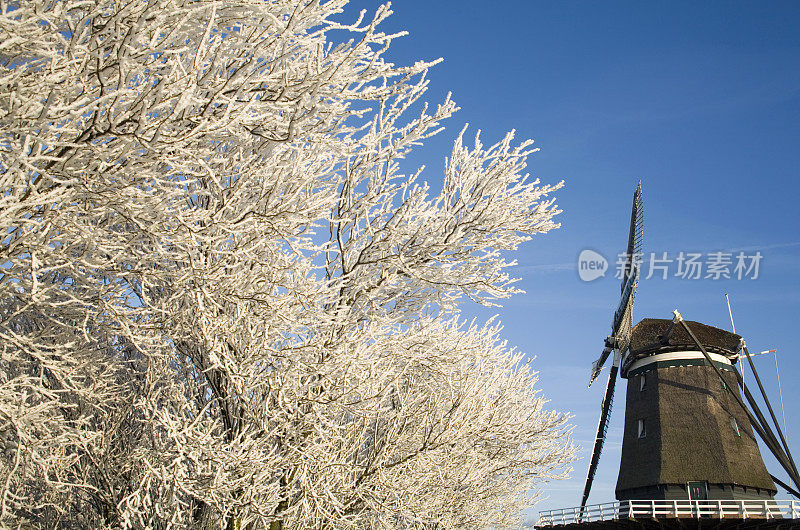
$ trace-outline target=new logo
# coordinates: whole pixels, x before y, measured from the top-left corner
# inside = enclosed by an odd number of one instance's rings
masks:
[[[582,281],[589,282],[601,277],[605,276],[608,269],[608,262],[606,258],[594,250],[585,249],[579,254],[578,261],[578,272],[579,276]]]

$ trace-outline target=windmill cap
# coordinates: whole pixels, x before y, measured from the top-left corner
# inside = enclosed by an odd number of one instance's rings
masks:
[[[679,325],[672,326],[672,319],[653,319],[647,318],[640,321],[632,330],[630,345],[630,356],[635,357],[650,355],[661,352],[694,351],[698,349],[696,344],[683,327]],[[724,355],[734,362],[738,359],[738,353],[741,348],[741,337],[737,334],[718,328],[693,321],[684,321],[707,351]]]

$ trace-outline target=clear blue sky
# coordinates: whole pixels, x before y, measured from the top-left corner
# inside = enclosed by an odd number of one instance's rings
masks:
[[[795,458],[800,458],[800,412],[797,407],[800,355],[800,241],[798,204],[800,153],[800,2],[578,2],[443,0],[399,0],[384,31],[408,30],[411,35],[395,42],[388,55],[396,63],[443,57],[445,62],[433,69],[428,99],[435,104],[450,90],[462,110],[447,124],[449,129],[427,144],[413,161],[427,164],[426,178],[434,185],[440,181],[443,159],[460,127],[467,121],[488,144],[515,128],[519,138],[534,138],[541,150],[528,161],[531,173],[546,182],[566,181],[566,187],[557,194],[562,228],[527,244],[520,253],[517,273],[527,294],[509,301],[500,312],[509,341],[535,357],[541,388],[553,407],[574,414],[575,440],[585,448],[570,480],[547,487],[550,498],[537,505],[536,510],[578,505],[607,373],[590,389],[586,388],[590,366],[601,350],[618,297],[619,283],[611,274],[588,284],[579,280],[575,264],[580,250],[591,247],[613,260],[626,243],[631,196],[638,179],[643,181],[645,208],[645,252],[708,252],[758,248],[763,256],[757,280],[650,279],[641,281],[634,318],[668,318],[676,307],[687,318],[729,329],[730,323],[723,293],[730,293],[737,328],[753,351],[777,348],[790,442]],[[625,384],[617,386],[616,406],[590,503],[612,502],[619,463]],[[774,357],[764,356],[755,361],[779,409]],[[380,1],[356,0],[349,6],[354,14],[362,7],[374,10]],[[783,478],[777,466],[767,457],[769,470]]]

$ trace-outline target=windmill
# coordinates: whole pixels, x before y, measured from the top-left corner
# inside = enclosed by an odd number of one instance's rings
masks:
[[[605,392],[601,407],[601,413],[581,503],[581,509],[585,508],[607,432],[608,420],[613,402],[614,391],[622,353],[626,351],[631,337],[633,303],[639,277],[639,263],[642,251],[643,233],[642,191],[640,182],[633,196],[631,215],[626,256],[622,278],[620,301],[614,314],[611,328],[612,332],[605,340],[605,345],[600,356],[593,364],[589,385],[597,378],[609,356],[613,353],[613,359]]]
[[[613,352],[613,358],[578,516],[582,521],[605,438],[618,374],[628,381],[623,442],[616,496],[619,501],[692,501],[723,500],[772,502],[778,484],[800,499],[800,477],[774,413],[752,362],[744,340],[737,334],[697,322],[685,321],[676,310],[672,319],[644,319],[633,327],[632,309],[638,283],[643,234],[641,182],[634,193],[619,303],[613,317],[611,334],[607,337],[600,358],[593,363],[590,384],[595,380]],[[736,368],[740,351],[744,351],[775,426],[774,432]],[[790,478],[791,486],[767,472],[755,436],[759,436]]]

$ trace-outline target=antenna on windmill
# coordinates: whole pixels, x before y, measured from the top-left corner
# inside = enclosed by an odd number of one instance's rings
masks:
[[[783,423],[784,428],[784,432],[788,435],[788,431],[786,425],[785,413],[781,385],[777,357],[777,348],[771,352],[773,352],[775,357],[776,373],[779,391]]]
[[[734,321],[733,319],[729,296],[726,292],[724,295],[726,299],[728,309],[732,328],[732,332],[735,334],[736,333]],[[743,363],[741,365],[741,374],[744,379],[745,373],[745,367]]]
[[[638,284],[643,238],[643,208],[641,182],[639,182],[633,198],[626,256],[622,279],[620,300],[613,316],[611,334],[605,340],[605,345],[599,358],[593,363],[589,385],[596,379],[609,356],[613,351],[614,355],[602,404],[598,427],[581,502],[581,515],[587,502],[607,431],[609,418],[612,405],[616,380],[622,355],[628,351],[631,335],[633,302]]]
[[[735,326],[732,314],[729,296],[726,292],[725,296],[731,322],[732,330],[733,333],[736,333]]]

